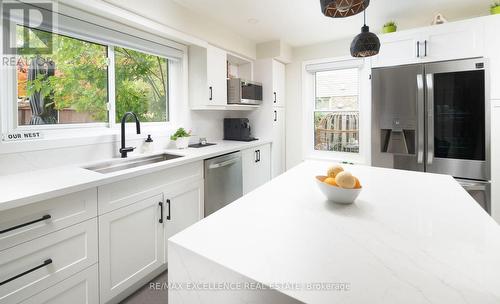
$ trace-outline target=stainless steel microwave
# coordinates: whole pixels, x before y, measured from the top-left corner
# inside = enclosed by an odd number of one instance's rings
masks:
[[[261,104],[263,99],[263,93],[262,84],[257,82],[250,81],[244,80],[240,78],[233,78],[227,80],[228,100],[228,104],[233,104],[256,105]]]

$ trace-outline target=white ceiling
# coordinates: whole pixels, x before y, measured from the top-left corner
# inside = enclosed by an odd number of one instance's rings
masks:
[[[238,34],[257,43],[280,39],[295,47],[300,46],[350,37],[357,34],[362,26],[363,18],[362,14],[343,19],[335,19],[324,17],[321,12],[319,0],[174,0],[181,5],[229,28]],[[434,15],[439,12],[443,13],[446,18],[451,21],[488,14],[491,0],[371,0],[367,13],[367,22],[373,32],[379,32],[385,21],[394,20],[398,23],[400,29],[404,29],[427,25],[432,21]]]

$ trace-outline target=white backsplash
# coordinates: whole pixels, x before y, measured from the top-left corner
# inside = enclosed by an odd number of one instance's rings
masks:
[[[83,163],[116,157],[119,157],[120,138],[117,134],[115,141],[111,142],[87,145],[81,145],[68,147],[4,154],[0,154],[0,175],[5,175],[72,164]],[[223,118],[228,117],[248,117],[248,112],[214,111],[187,111],[186,116],[181,119],[186,122],[180,125],[160,132],[148,132],[147,128],[143,127],[141,135],[137,135],[133,132],[127,131],[126,146],[133,146],[138,148],[128,155],[136,155],[141,153],[141,146],[148,134],[152,134],[154,142],[154,150],[159,151],[167,148],[175,148],[175,144],[169,140],[169,136],[180,126],[192,131],[192,137],[191,142],[198,142],[199,137],[205,137],[209,140],[218,140],[223,138]]]

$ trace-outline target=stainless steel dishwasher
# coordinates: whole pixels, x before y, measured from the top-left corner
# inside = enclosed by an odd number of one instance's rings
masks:
[[[243,192],[242,179],[242,158],[240,151],[228,154],[205,160],[204,165],[205,183],[204,188],[205,200],[204,215],[207,216],[241,197]]]

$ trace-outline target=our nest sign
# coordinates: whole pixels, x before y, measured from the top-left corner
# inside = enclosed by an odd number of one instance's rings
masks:
[[[34,132],[20,132],[8,133],[4,134],[3,139],[3,141],[13,142],[16,141],[24,141],[29,140],[42,139],[43,137],[43,133],[36,131],[32,131]]]

